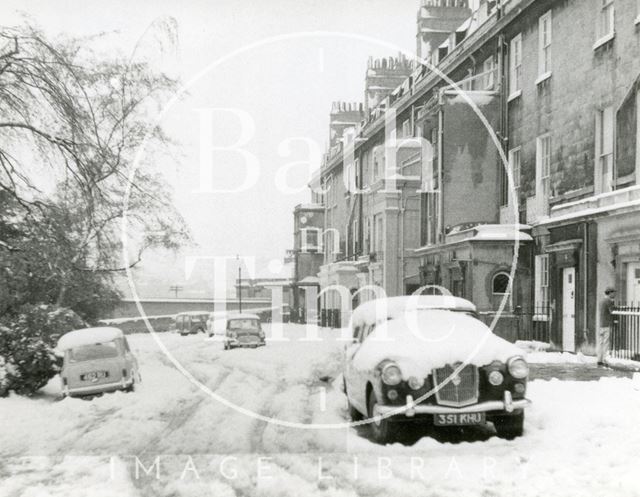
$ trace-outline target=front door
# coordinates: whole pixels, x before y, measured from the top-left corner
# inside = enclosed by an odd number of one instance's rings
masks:
[[[640,302],[640,262],[635,262],[633,263],[628,263],[627,270],[627,296],[626,300],[632,305],[638,305]]]
[[[563,268],[563,289],[562,312],[562,342],[564,351],[575,352],[575,268]]]

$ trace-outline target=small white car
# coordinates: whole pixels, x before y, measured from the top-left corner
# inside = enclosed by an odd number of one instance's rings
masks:
[[[243,314],[238,313],[234,314],[229,314],[226,319],[225,333],[224,338],[224,349],[226,350],[238,347],[249,347],[254,348],[266,345],[265,334],[262,329],[259,315],[244,313]]]
[[[381,444],[392,440],[399,421],[413,420],[438,426],[455,426],[478,425],[492,421],[499,436],[511,439],[523,434],[524,410],[530,403],[525,397],[528,367],[519,348],[493,334],[489,328],[477,318],[476,307],[470,302],[453,296],[414,296],[374,300],[363,304],[354,311],[351,322],[353,343],[347,347],[343,375],[350,416],[354,420],[369,418],[373,439]]]
[[[72,397],[94,395],[118,390],[131,391],[135,388],[135,384],[141,380],[137,360],[131,351],[127,339],[119,328],[105,327],[99,327],[71,331],[60,338],[57,345],[57,351],[65,356],[61,373],[63,395]]]

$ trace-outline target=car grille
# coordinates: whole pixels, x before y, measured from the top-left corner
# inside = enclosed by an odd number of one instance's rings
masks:
[[[433,372],[434,384],[436,388],[436,399],[437,403],[444,406],[457,407],[461,407],[476,403],[478,400],[478,368],[472,365],[466,365],[454,377],[454,372],[460,365],[460,363],[452,365],[446,365],[445,367],[436,369]]]

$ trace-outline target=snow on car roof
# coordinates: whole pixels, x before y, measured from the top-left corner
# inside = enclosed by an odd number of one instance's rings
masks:
[[[492,333],[489,327],[474,317],[461,313],[435,309],[427,315],[423,313],[413,313],[379,324],[376,328],[364,341],[356,356],[356,369],[371,369],[384,360],[391,360],[398,364],[405,380],[411,376],[424,377],[430,373],[432,369],[442,367],[447,364],[463,363],[483,366],[497,360],[504,362],[513,357],[525,355],[521,349]]]
[[[408,311],[437,309],[475,312],[476,308],[474,304],[467,300],[449,295],[430,295],[428,296],[402,296],[372,300],[361,305],[354,310],[352,317],[352,321],[354,325],[363,324],[370,324],[399,317]]]
[[[109,342],[124,335],[120,329],[112,327],[97,327],[95,328],[89,328],[72,331],[62,336],[58,341],[57,348],[61,350],[66,350],[86,345]]]
[[[228,320],[235,319],[255,319],[259,320],[260,319],[258,315],[254,314],[246,313],[237,313],[235,314],[229,314],[226,319]]]
[[[202,310],[204,311],[191,311],[181,312],[177,314],[176,315],[176,316],[185,315],[195,316],[202,315],[206,315],[210,314],[210,311]]]

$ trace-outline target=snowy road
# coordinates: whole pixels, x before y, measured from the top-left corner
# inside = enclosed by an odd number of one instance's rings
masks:
[[[341,345],[335,332],[322,331],[322,342],[302,341],[303,327],[286,325],[287,342],[270,343],[265,349],[224,351],[220,343],[193,336],[162,335],[163,344],[191,375],[238,410],[209,396],[178,371],[149,334],[129,338],[141,365],[143,384],[132,394],[116,393],[87,401],[75,399],[58,400],[54,381],[35,399],[12,398],[0,400],[0,496],[216,496],[402,496],[445,495],[511,496],[640,495],[640,485],[634,473],[638,464],[640,393],[629,378],[604,378],[599,381],[531,381],[528,396],[534,403],[527,415],[524,438],[511,442],[499,439],[486,429],[460,433],[414,433],[401,443],[382,447],[368,441],[365,428],[302,429],[282,424],[339,424],[347,421],[343,394],[328,381],[340,372]],[[237,409],[279,420],[280,424],[269,423]]]

